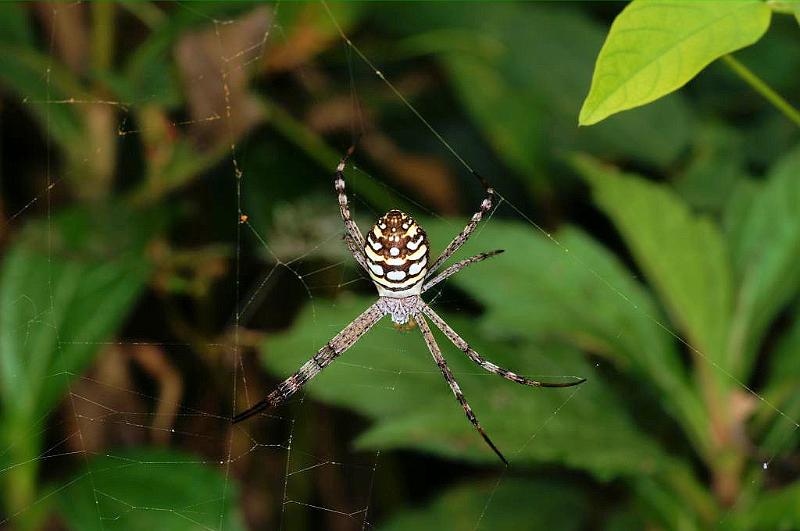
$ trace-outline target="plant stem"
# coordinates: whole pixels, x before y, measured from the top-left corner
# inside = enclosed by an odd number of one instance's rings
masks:
[[[771,0],[767,0],[766,5],[775,13],[790,15],[795,15],[797,7],[796,3],[791,1]]]
[[[104,1],[92,3],[92,67],[99,72],[106,72],[110,67],[113,59],[114,31],[115,27],[114,22],[115,7],[114,3]]]
[[[4,448],[8,448],[8,457],[13,466],[8,467],[4,477],[0,479],[1,486],[0,491],[5,507],[6,515],[13,519],[13,528],[19,531],[32,531],[40,528],[43,515],[43,507],[34,507],[36,502],[38,489],[37,480],[39,465],[36,456],[38,455],[41,441],[37,435],[31,436],[24,423],[16,415],[6,415],[1,419],[5,426],[0,439]]]
[[[797,125],[800,126],[800,112],[785,99],[743,64],[732,56],[728,54],[723,56],[722,59],[729,68],[765,98],[788,118]]]

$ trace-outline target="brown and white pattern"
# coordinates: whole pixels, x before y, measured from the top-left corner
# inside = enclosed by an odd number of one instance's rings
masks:
[[[379,219],[367,235],[364,251],[368,268],[368,274],[375,284],[380,296],[398,297],[419,295],[428,270],[429,246],[426,234],[416,222],[406,214],[398,210],[391,210]]]
[[[474,174],[484,187],[486,195],[479,208],[459,235],[454,238],[435,262],[429,266],[429,244],[425,232],[410,216],[398,210],[391,210],[379,219],[365,238],[351,217],[345,190],[344,171],[348,159],[355,149],[351,147],[337,167],[334,182],[341,214],[346,230],[345,243],[357,262],[369,275],[379,292],[379,299],[324,346],[293,375],[285,380],[267,397],[232,419],[235,424],[268,408],[277,407],[293,395],[354,343],[385,315],[389,315],[395,323],[404,324],[412,320],[418,325],[428,348],[468,419],[490,447],[507,466],[508,461],[491,441],[479,423],[448,366],[425,319],[425,315],[439,328],[452,343],[483,369],[520,384],[536,387],[569,387],[585,382],[584,378],[574,378],[571,382],[557,383],[543,382],[526,378],[494,364],[483,358],[422,300],[421,294],[468,266],[503,252],[499,250],[480,254],[460,261],[434,276],[435,271],[467,241],[494,203],[495,193],[482,176]]]

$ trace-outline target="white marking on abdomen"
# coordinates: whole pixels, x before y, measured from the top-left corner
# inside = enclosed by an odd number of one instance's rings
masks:
[[[370,263],[368,264],[370,268],[375,274],[379,276],[383,276],[384,274],[384,270],[382,266],[376,264]]]
[[[390,247],[390,255],[393,256],[397,256],[400,254],[400,250],[396,247],[392,247],[391,249]]]
[[[424,236],[420,236],[420,238],[414,242],[411,242],[407,243],[406,247],[412,251],[416,250],[423,241],[424,240]]]
[[[390,280],[399,281],[403,280],[406,276],[406,273],[403,271],[391,271],[386,274],[386,277]]]
[[[411,275],[415,275],[419,273],[427,263],[427,259],[425,257],[422,261],[415,263],[412,264],[409,268],[409,269],[408,273]]]

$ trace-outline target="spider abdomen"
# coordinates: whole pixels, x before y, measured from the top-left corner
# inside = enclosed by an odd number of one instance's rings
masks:
[[[427,236],[420,226],[409,216],[398,210],[391,210],[378,220],[367,235],[364,249],[370,277],[376,285],[380,295],[390,297],[403,297],[420,294],[423,282],[428,271],[429,248]]]

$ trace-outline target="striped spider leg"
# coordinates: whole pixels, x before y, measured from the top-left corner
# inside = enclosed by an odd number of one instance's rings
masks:
[[[434,276],[434,272],[465,243],[493,204],[495,192],[479,174],[475,174],[486,190],[486,196],[466,226],[449,244],[437,260],[429,267],[429,243],[425,231],[408,215],[398,210],[391,210],[378,219],[365,238],[351,217],[345,192],[344,171],[347,160],[354,150],[352,146],[337,167],[334,182],[342,219],[346,228],[345,243],[356,261],[368,274],[378,292],[378,300],[334,337],[295,373],[281,383],[264,399],[233,418],[234,423],[244,420],[266,409],[276,407],[284,402],[352,345],[385,315],[389,315],[394,323],[403,325],[411,320],[417,324],[430,352],[468,419],[490,447],[507,466],[508,461],[488,437],[468,403],[447,364],[425,318],[429,318],[452,342],[474,362],[484,369],[516,383],[536,387],[568,387],[583,383],[585,379],[562,383],[551,383],[534,380],[518,375],[483,358],[421,299],[422,294],[464,268],[503,252],[499,250],[479,254],[455,263]]]
[[[571,387],[585,382],[586,378],[579,378],[574,381],[568,382],[544,382],[527,378],[510,371],[488,361],[478,353],[451,327],[429,306],[426,304],[422,306],[422,311],[445,335],[457,348],[463,352],[474,362],[482,368],[490,372],[498,375],[508,380],[521,384],[534,387]]]
[[[384,316],[384,312],[377,303],[372,305],[329,341],[308,361],[294,374],[282,382],[267,397],[233,418],[233,423],[237,423],[257,414],[261,411],[279,406],[297,392],[306,383],[320,372],[351,346]]]
[[[486,195],[481,203],[478,211],[474,213],[470,220],[462,231],[452,240],[430,268],[431,272],[435,271],[446,261],[467,241],[474,231],[479,223],[492,207],[494,203],[495,191],[481,175],[473,171],[473,174],[479,181],[484,188]],[[469,262],[472,263],[482,260],[482,258]],[[453,274],[459,270],[454,270]],[[485,259],[490,256],[484,256]],[[470,264],[464,264],[464,267]]]
[[[462,392],[459,385],[452,374],[430,329],[425,320],[423,315],[417,314],[414,318],[422,334],[427,346],[437,365],[440,369],[451,390],[458,401],[461,405],[468,419],[477,430],[491,449],[496,453],[506,466],[509,464],[507,460],[484,431]]]

